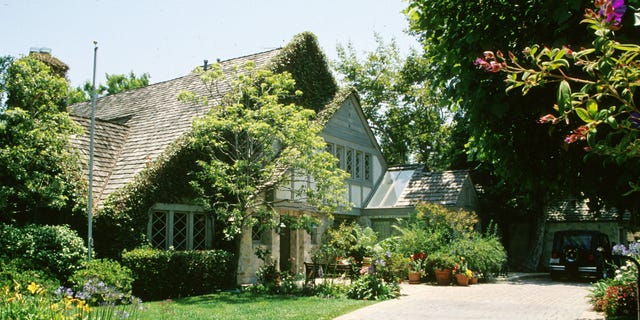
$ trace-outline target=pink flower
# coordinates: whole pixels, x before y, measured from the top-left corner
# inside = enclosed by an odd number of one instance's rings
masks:
[[[581,141],[586,139],[586,135],[589,131],[589,127],[585,126],[581,126],[574,130],[572,134],[566,136],[565,139],[565,143],[570,144],[577,141]]]
[[[555,117],[555,116],[551,114],[549,114],[542,116],[538,121],[538,123],[542,123],[540,124],[551,122],[552,124],[556,124],[557,123],[559,119]]]

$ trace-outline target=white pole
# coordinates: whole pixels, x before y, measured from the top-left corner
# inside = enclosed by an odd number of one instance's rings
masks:
[[[93,226],[92,225],[93,216],[92,212],[93,206],[93,197],[92,193],[93,185],[93,168],[94,146],[95,109],[96,91],[95,89],[97,50],[98,50],[97,41],[94,41],[93,81],[92,82],[91,109],[90,139],[89,156],[89,178],[88,201],[88,237],[87,242],[88,252],[88,256],[87,260],[90,261],[92,257],[93,238],[92,233]]]

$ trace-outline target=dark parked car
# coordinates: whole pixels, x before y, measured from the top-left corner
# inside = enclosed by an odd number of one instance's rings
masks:
[[[579,277],[593,277],[602,278],[607,276],[610,272],[609,268],[611,261],[611,246],[607,235],[603,233],[595,231],[577,230],[570,230],[566,231],[560,231],[555,233],[551,257],[549,263],[549,269],[552,279],[558,279],[564,275],[570,278]]]

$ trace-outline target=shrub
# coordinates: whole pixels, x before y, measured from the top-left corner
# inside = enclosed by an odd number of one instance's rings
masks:
[[[0,260],[0,288],[13,287],[16,282],[25,286],[31,282],[34,281],[49,289],[54,289],[60,286],[60,281],[50,274],[41,270],[25,270],[23,269],[13,261],[4,261]]]
[[[438,251],[431,254],[428,254],[425,262],[426,270],[447,269],[453,269],[457,261],[452,255],[447,252],[442,251]]]
[[[336,228],[328,230],[326,235],[323,239],[322,245],[314,255],[314,261],[319,262],[333,262],[337,258],[352,258],[357,266],[361,265],[364,257],[370,257],[373,253],[373,248],[377,241],[377,234],[371,228],[359,226],[356,222],[349,224],[343,224]]]
[[[602,309],[607,316],[620,315],[633,315],[637,313],[636,290],[636,283],[628,283],[621,285],[613,285],[608,287],[603,298]]]
[[[87,252],[84,242],[75,231],[66,226],[29,225],[21,228],[3,224],[0,227],[0,248],[2,248],[2,257],[6,260],[12,260],[19,269],[28,270],[41,270],[54,276],[64,283],[80,266],[80,262],[86,258]]]
[[[346,284],[338,283],[331,281],[324,281],[312,287],[308,288],[309,294],[324,298],[342,298],[346,297],[349,288]]]
[[[232,264],[233,255],[227,251],[221,250],[193,251],[167,251],[145,247],[123,252],[122,257],[123,265],[127,267],[132,271],[134,280],[133,285],[133,294],[146,300],[155,300],[196,295],[210,293],[219,288],[231,287],[235,278],[235,270],[229,268]]]
[[[387,282],[385,281],[374,273],[366,273],[354,281],[349,287],[347,294],[348,298],[362,300],[385,300],[397,297],[399,294],[399,285],[395,282]]]
[[[506,261],[506,251],[497,237],[477,235],[471,238],[467,238],[459,239],[453,242],[451,248],[451,252],[456,256],[463,256],[469,269],[489,275],[497,273]]]
[[[86,285],[88,281],[99,283],[101,282],[110,287],[114,288],[118,291],[124,294],[131,294],[133,278],[131,270],[129,268],[122,266],[116,261],[105,259],[97,259],[89,261],[84,261],[82,264],[82,268],[78,270],[71,276],[70,281],[74,290],[79,291]]]

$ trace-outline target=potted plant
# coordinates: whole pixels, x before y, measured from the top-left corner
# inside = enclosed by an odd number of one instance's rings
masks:
[[[426,275],[425,265],[426,253],[415,253],[410,256],[409,271],[409,284],[419,284],[422,276]]]
[[[432,254],[427,257],[427,264],[434,272],[436,280],[439,285],[447,285],[451,282],[452,269],[455,265],[455,260],[449,254],[442,252],[437,252]]]
[[[457,284],[463,286],[468,286],[470,280],[473,276],[473,272],[467,266],[467,264],[464,257],[460,257],[460,259],[458,263],[454,266],[453,273],[455,277]]]

